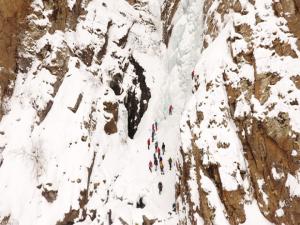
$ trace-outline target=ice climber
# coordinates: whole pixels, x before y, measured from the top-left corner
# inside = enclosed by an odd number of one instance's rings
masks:
[[[158,161],[156,157],[154,159],[155,171],[157,171]]]
[[[192,79],[194,79],[194,78],[195,73],[193,69],[192,74]]]
[[[148,149],[149,151],[150,145],[150,139],[149,137],[147,141]]]
[[[161,174],[164,175],[164,168],[163,161],[160,161],[160,166]]]
[[[154,142],[154,135],[155,135],[154,131],[152,131],[152,142]]]
[[[161,182],[158,183],[159,194],[161,194],[163,186]]]
[[[170,157],[168,161],[169,163],[170,171],[172,168],[172,158]]]
[[[161,152],[159,147],[158,146],[156,150],[157,150],[158,157],[160,157],[160,154]]]
[[[169,115],[172,115],[173,107],[171,104],[169,107]]]
[[[162,152],[164,156],[165,153],[165,145],[163,141],[162,146]]]
[[[156,154],[154,152],[153,157],[154,162],[156,160],[157,160]]]
[[[153,165],[151,159],[149,162],[149,169],[152,174],[152,169]]]

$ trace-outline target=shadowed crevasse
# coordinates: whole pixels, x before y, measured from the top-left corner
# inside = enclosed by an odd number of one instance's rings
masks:
[[[125,106],[128,112],[128,134],[130,138],[133,138],[141,119],[148,107],[148,102],[151,97],[150,89],[148,87],[145,80],[144,72],[144,68],[135,60],[133,56],[130,56],[129,60],[132,65],[134,66],[134,70],[137,77],[133,80],[133,84],[134,86],[129,90],[125,99]],[[139,99],[137,90],[138,88],[141,93],[140,95],[140,99]]]

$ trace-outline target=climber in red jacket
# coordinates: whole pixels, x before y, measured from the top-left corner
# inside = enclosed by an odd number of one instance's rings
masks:
[[[161,151],[159,147],[157,147],[157,150],[156,148],[158,155],[159,158],[160,156]]]
[[[192,74],[192,79],[194,79],[194,78],[195,73],[193,69]]]

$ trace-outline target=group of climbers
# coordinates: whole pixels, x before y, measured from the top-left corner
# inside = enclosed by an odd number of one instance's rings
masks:
[[[157,171],[158,164],[159,164],[160,170],[162,175],[164,175],[164,167],[163,160],[161,155],[161,151],[158,144],[158,141],[155,141],[155,151],[153,155],[153,160],[155,168],[155,171]],[[157,122],[156,120],[152,125],[152,144],[154,141],[155,137],[155,133],[158,129]],[[161,180],[158,184],[159,195],[160,194],[161,194],[163,187]],[[170,172],[172,169],[172,160],[171,156],[168,160]],[[152,172],[153,164],[151,160],[149,162],[149,169],[152,174]],[[172,115],[173,111],[173,107],[171,104],[169,107],[169,115]],[[148,138],[147,143],[148,150],[150,150],[150,146],[151,142],[150,138]],[[162,154],[165,155],[165,145],[163,141],[162,146]],[[194,79],[195,73],[193,69],[192,74],[192,79]],[[159,158],[159,163],[158,161]],[[158,159],[157,157],[158,155]]]
[[[155,168],[155,171],[157,171],[157,167],[159,166],[161,174],[164,175],[164,165],[162,155],[166,154],[165,153],[165,145],[166,144],[162,143],[162,153],[161,155],[161,150],[159,146],[158,147],[158,143],[156,140],[155,145],[155,151],[153,155],[153,160]],[[172,159],[171,156],[168,160],[170,171],[172,168]],[[149,162],[149,168],[150,172],[152,172],[153,164],[151,159]],[[149,138],[147,141],[148,149],[150,149]]]
[[[154,145],[153,162],[151,159],[148,164],[149,170],[152,174],[153,168],[154,166],[156,172],[158,168],[159,167],[161,175],[164,175],[165,173],[165,168],[163,160],[163,156],[165,155],[166,151],[166,146],[164,142],[162,144],[160,149],[160,147],[158,141],[156,140],[155,139],[156,132],[158,131],[158,124],[156,120],[152,125],[152,133],[151,137],[147,139],[147,147],[149,151],[150,149],[151,143],[154,143]],[[171,172],[172,169],[172,160],[171,156],[168,160],[169,168]],[[162,188],[162,182],[159,182],[158,184],[159,194],[161,194]],[[170,105],[169,110],[169,115],[172,115],[173,107],[174,106]]]
[[[159,166],[161,174],[164,175],[164,166],[163,159],[161,153],[161,151],[159,147],[157,141],[155,144],[155,151],[153,155],[153,160],[155,168],[155,171],[157,171],[157,167]],[[151,160],[149,162],[149,168],[150,172],[152,172],[153,164]],[[172,165],[172,160],[170,157],[168,161],[169,163],[170,169],[171,171]],[[163,156],[165,152],[165,147],[162,147],[163,151]],[[165,146],[164,144],[163,142],[163,146]]]
[[[161,151],[162,149],[162,155],[165,155],[166,147],[164,141],[162,144],[161,149],[160,148],[157,140],[156,140],[154,145],[155,149],[155,151],[153,155],[153,160],[155,168],[155,171],[157,171],[158,164],[159,166],[161,174],[164,175],[164,166],[163,159],[161,155]],[[150,149],[151,142],[154,143],[155,138],[155,134],[158,130],[158,125],[156,120],[152,125],[152,127],[151,140],[149,137],[147,141],[147,147],[149,151]],[[161,194],[163,187],[163,185],[161,181],[160,182],[159,180],[158,185],[159,194]],[[171,156],[168,160],[170,172],[172,169],[172,160]],[[151,159],[149,162],[149,171],[152,173],[153,164]],[[172,115],[173,111],[173,107],[174,106],[170,105],[168,111],[169,111],[169,115]],[[192,79],[194,79],[195,75],[194,69],[192,72]]]

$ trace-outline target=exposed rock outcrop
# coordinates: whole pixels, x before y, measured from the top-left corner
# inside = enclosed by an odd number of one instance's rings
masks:
[[[128,114],[128,134],[130,138],[134,138],[133,137],[137,129],[137,127],[143,115],[147,109],[148,105],[148,102],[151,97],[150,89],[147,86],[146,81],[145,83],[144,69],[134,58],[132,55],[129,59],[130,63],[134,66],[134,71],[136,75],[135,79],[133,81],[134,86],[128,91],[125,101],[125,107],[127,108]]]
[[[53,190],[50,190],[44,189],[42,193],[43,197],[50,203],[52,203],[56,200],[57,196],[57,191]]]
[[[172,21],[178,7],[178,5],[180,2],[180,0],[165,0],[162,6],[161,11],[161,19],[163,22],[163,42],[168,46],[169,41],[170,37],[172,34],[173,24],[172,26]]]
[[[116,103],[112,104],[114,103],[108,102],[104,102],[104,110],[108,113],[112,114],[112,116],[106,124],[105,123],[104,129],[107,134],[113,134],[117,132],[118,131],[117,127],[118,117],[118,104]]]
[[[290,182],[298,176],[300,167],[298,162],[299,146],[299,132],[294,112],[299,110],[298,106],[299,98],[297,86],[296,72],[291,69],[291,63],[299,64],[299,49],[296,45],[298,34],[293,26],[297,26],[298,14],[296,1],[276,1],[262,4],[257,1],[229,1],[223,0],[218,3],[211,1],[206,1],[204,11],[207,28],[204,34],[204,55],[208,56],[210,49],[213,51],[215,45],[224,46],[219,52],[221,60],[215,59],[215,69],[211,69],[205,59],[198,64],[194,87],[194,92],[197,98],[195,111],[186,115],[186,124],[182,126],[184,136],[191,132],[191,143],[185,144],[179,162],[179,168],[180,172],[177,189],[178,211],[184,211],[185,219],[180,222],[184,224],[188,221],[192,224],[197,224],[197,217],[202,217],[206,224],[219,224],[221,216],[228,224],[239,224],[245,222],[247,215],[247,205],[257,202],[261,213],[271,222],[277,224],[297,224],[299,219],[299,196],[292,191],[297,185],[292,188]],[[220,136],[219,129],[231,136],[236,142],[227,142]],[[199,203],[192,202],[191,194],[196,191],[200,197]],[[214,115],[209,115],[207,106],[214,101]],[[280,68],[276,68],[276,61],[279,57],[283,63]],[[215,93],[219,93],[222,97],[216,101]],[[196,183],[197,189],[192,189],[191,182]],[[232,16],[232,24],[225,19]],[[228,50],[231,59],[225,58]],[[213,3],[217,11],[211,11]],[[227,92],[219,92],[223,86]],[[213,202],[212,192],[217,197]],[[218,159],[218,154],[223,155],[222,159]],[[227,153],[230,158],[225,162]],[[227,173],[227,166],[232,168]]]
[[[5,97],[10,97],[12,93],[15,79],[18,71],[17,58],[18,55],[23,33],[27,26],[26,14],[27,15],[30,13],[29,0],[15,0],[17,1],[2,0],[0,3],[0,121],[4,113],[3,105],[2,105]]]

